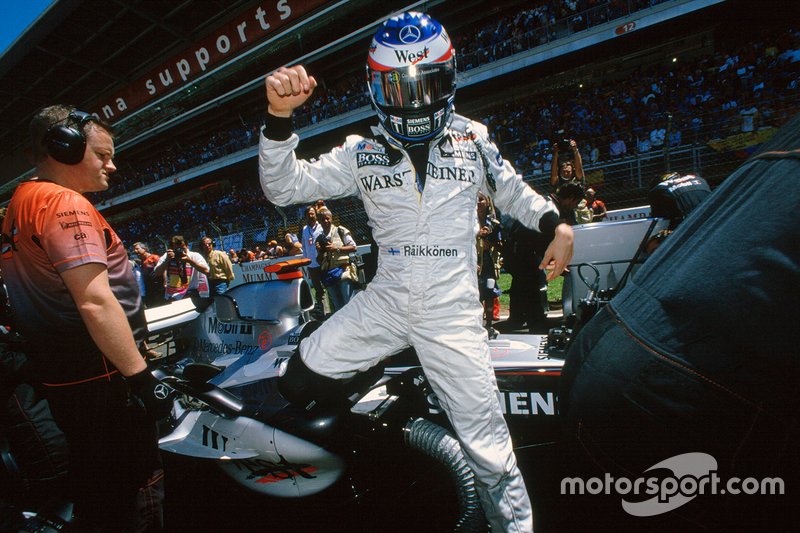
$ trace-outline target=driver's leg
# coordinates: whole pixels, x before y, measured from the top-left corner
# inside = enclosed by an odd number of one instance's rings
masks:
[[[431,318],[415,323],[411,339],[426,374],[461,443],[467,459],[477,478],[477,487],[484,511],[493,531],[513,531],[530,532],[533,528],[532,509],[523,478],[517,466],[507,426],[499,405],[497,386],[491,361],[485,332],[481,326],[479,306],[475,311],[467,310],[446,317],[446,324]]]
[[[379,295],[369,288],[353,296],[352,301],[335,313],[307,338],[301,341],[298,354],[292,357],[278,383],[283,396],[294,404],[306,407],[311,404],[342,405],[344,389],[343,381],[353,377],[356,373],[366,371],[387,357],[409,346],[405,335],[406,325],[391,311],[398,308],[396,302],[389,302],[384,295]]]

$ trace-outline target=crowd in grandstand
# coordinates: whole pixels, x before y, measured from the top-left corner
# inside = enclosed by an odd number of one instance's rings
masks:
[[[783,124],[796,112],[798,105],[798,84],[800,80],[800,33],[792,32],[745,44],[738,48],[664,66],[658,65],[638,71],[626,80],[624,89],[615,81],[549,99],[538,98],[510,103],[487,116],[487,123],[499,143],[512,148],[518,170],[524,173],[548,171],[551,152],[550,144],[556,131],[563,130],[567,136],[582,139],[583,159],[589,164],[612,160],[685,144],[700,144],[719,137]]]
[[[766,33],[757,40],[694,58],[640,68],[633,76],[626,76],[623,89],[617,80],[582,88],[572,87],[546,95],[537,95],[503,104],[482,112],[482,118],[505,155],[523,175],[549,174],[553,140],[564,137],[578,139],[585,167],[636,157],[668,147],[704,144],[713,139],[783,124],[799,107],[798,88],[800,81],[800,31],[789,31],[781,33]],[[147,210],[119,224],[120,234],[130,242],[146,238],[157,245],[158,237],[181,231],[191,239],[199,238],[201,234],[192,235],[197,220],[212,220],[224,230],[245,227],[277,228],[286,224],[253,182],[227,192],[217,189],[176,209]],[[477,54],[499,59],[500,43],[508,42],[513,54],[523,49],[519,40],[542,27],[556,27],[555,20],[572,19],[571,32],[586,27],[574,23],[579,13],[592,25],[625,14],[616,11],[618,2],[602,3],[605,9],[597,9],[592,1],[557,1],[498,18],[475,28],[471,36],[460,38],[460,58]],[[255,122],[212,133],[207,142],[182,147],[177,144],[151,161],[138,166],[132,163],[121,165],[121,180],[101,197],[107,199],[256,144],[260,125]],[[362,106],[369,102],[360,75],[320,84],[316,95],[304,110],[295,114],[296,127],[302,127]],[[461,59],[462,68],[478,65]],[[654,2],[639,2],[636,8],[646,7]]]

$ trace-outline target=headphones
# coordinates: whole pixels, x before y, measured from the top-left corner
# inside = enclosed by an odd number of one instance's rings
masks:
[[[84,156],[86,145],[86,138],[83,130],[87,123],[98,120],[92,115],[83,111],[73,110],[62,123],[53,124],[48,129],[43,138],[43,144],[48,154],[61,163],[69,165],[75,165],[80,163]],[[71,122],[74,126],[69,125]]]

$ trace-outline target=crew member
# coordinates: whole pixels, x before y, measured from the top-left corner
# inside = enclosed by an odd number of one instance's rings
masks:
[[[651,217],[663,217],[670,220],[669,229],[674,230],[686,217],[696,207],[712,193],[707,181],[696,175],[682,175],[674,172],[661,175],[652,182],[648,197],[651,207]]]
[[[644,494],[644,486],[624,494],[614,491],[586,496],[565,495],[563,518],[573,522],[560,530],[637,531],[644,529],[662,531],[786,531],[795,529],[800,480],[799,426],[800,340],[800,237],[794,217],[797,202],[795,178],[800,172],[800,115],[796,117],[770,140],[763,152],[743,165],[702,202],[604,308],[583,328],[566,356],[560,406],[571,456],[565,462],[564,478],[633,480],[655,479],[663,492]],[[770,489],[764,480],[780,480],[780,489]],[[673,480],[679,489],[672,493],[663,482]],[[755,222],[753,214],[769,213]]]
[[[43,386],[55,420],[66,437],[69,448],[69,498],[76,504],[75,511],[81,531],[111,531],[156,530],[161,529],[162,473],[153,419],[168,415],[172,403],[168,388],[151,375],[137,346],[147,337],[143,306],[125,247],[109,224],[82,194],[108,189],[110,174],[115,171],[112,131],[92,115],[59,104],[38,110],[31,122],[32,151],[36,162],[36,175],[16,188],[3,223],[2,268],[18,327],[27,341],[26,351]]]

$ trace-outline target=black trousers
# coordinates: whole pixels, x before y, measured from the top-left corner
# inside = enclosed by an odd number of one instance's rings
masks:
[[[155,425],[142,408],[129,395],[127,383],[116,373],[109,378],[90,381],[74,385],[45,387],[54,419],[66,436],[69,449],[68,497],[74,502],[79,531],[161,531],[163,527],[163,475]]]

